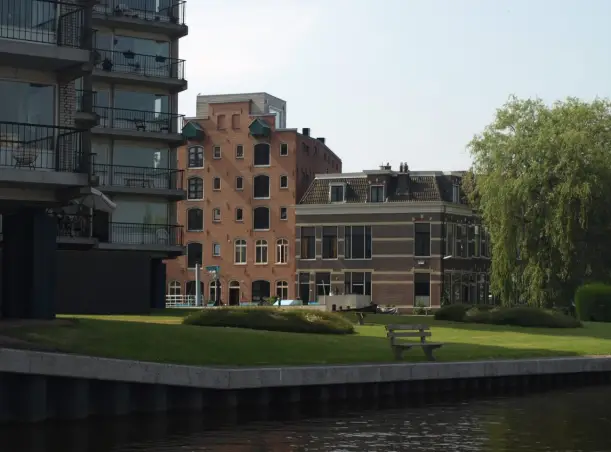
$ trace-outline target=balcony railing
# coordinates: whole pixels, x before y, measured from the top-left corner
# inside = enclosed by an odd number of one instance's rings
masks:
[[[77,111],[87,113],[92,113],[97,100],[97,91],[86,90],[76,89],[77,107]]]
[[[113,222],[109,224],[109,234],[105,241],[101,236],[100,241],[118,244],[139,245],[183,246],[183,230],[182,226],[175,225],[153,224],[123,223]]]
[[[183,190],[183,170],[156,168],[139,167],[118,165],[100,164],[94,163],[94,174],[100,178],[100,185],[109,186],[149,188],[171,190]]]
[[[85,28],[85,11],[81,6],[71,3],[49,0],[36,2],[21,0],[1,0],[0,5],[0,38],[3,38],[73,47],[82,47],[86,41]]]
[[[100,4],[94,6],[94,11],[109,16],[125,17],[150,21],[155,21],[175,24],[180,25],[185,25],[185,11],[186,1],[166,0],[159,1],[153,0],[101,0]]]
[[[94,51],[96,68],[108,72],[114,72],[141,75],[148,77],[167,78],[181,80],[185,80],[185,60],[177,59],[164,56],[139,54],[129,51],[122,51],[97,49]]]
[[[119,129],[161,133],[179,133],[181,129],[184,116],[175,114],[158,112],[116,108],[108,107],[94,106],[93,110],[99,117],[99,123],[100,127]]]
[[[55,126],[37,125],[9,122],[0,122],[0,166],[10,167],[22,169],[57,171],[68,172],[88,172],[83,156],[82,147],[82,130]]]

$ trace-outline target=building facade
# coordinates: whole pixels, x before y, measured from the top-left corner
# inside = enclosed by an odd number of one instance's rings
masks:
[[[324,138],[313,138],[308,130],[286,129],[286,102],[264,93],[199,97],[197,108],[202,117],[191,120],[182,133],[190,140],[178,155],[179,167],[186,171],[188,199],[178,204],[178,221],[186,226],[185,239],[187,254],[168,264],[167,290],[169,302],[195,296],[196,291],[195,264],[219,269],[215,274],[209,274],[204,267],[200,275],[203,298],[232,305],[259,300],[275,295],[285,298],[294,297],[295,253],[295,218],[294,207],[317,172],[341,171],[341,160],[326,146]]]
[[[395,306],[407,311],[417,307],[438,307],[444,303],[489,303],[489,240],[478,217],[466,203],[460,187],[462,173],[410,172],[406,164],[401,164],[399,171],[393,171],[389,165],[378,170],[347,174],[318,174],[296,208],[297,246],[296,294],[304,301],[315,301],[319,295],[338,294],[369,294],[375,304]]]
[[[177,93],[185,89],[184,61],[178,59],[178,39],[187,34],[184,13],[185,2],[176,0],[68,0],[64,1],[0,0],[0,90],[6,106],[0,113],[0,210],[2,217],[2,315],[6,317],[51,317],[57,312],[139,312],[163,304],[165,281],[164,259],[183,253],[182,230],[176,223],[174,201],[186,198],[181,172],[176,169],[176,147],[181,144],[181,117],[177,113]]]

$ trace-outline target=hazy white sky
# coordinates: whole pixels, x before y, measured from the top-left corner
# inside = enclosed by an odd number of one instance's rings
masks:
[[[196,95],[264,91],[288,101],[287,127],[311,127],[313,135],[326,137],[328,145],[343,159],[345,172],[371,169],[389,160],[395,168],[403,160],[416,170],[456,170],[468,168],[470,159],[464,145],[492,119],[494,112],[512,93],[524,98],[537,96],[550,101],[571,95],[589,99],[598,96],[608,97],[611,84],[611,0],[189,0],[186,8],[190,35],[181,41],[181,58],[185,58],[190,89],[181,95],[181,111],[194,116]]]

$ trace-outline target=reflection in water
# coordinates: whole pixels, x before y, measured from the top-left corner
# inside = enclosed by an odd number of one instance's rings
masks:
[[[281,419],[265,422],[246,422],[224,418],[215,412],[214,417],[182,416],[128,418],[121,420],[11,427],[0,429],[0,451],[5,452],[179,452],[202,451],[237,452],[348,452],[352,451],[391,452],[395,451],[484,452],[595,452],[611,450],[608,430],[611,426],[611,387],[598,387],[567,392],[552,392],[538,395],[481,401],[464,401],[451,404],[436,404],[400,409],[332,413],[332,417],[299,419],[300,413],[274,413]]]

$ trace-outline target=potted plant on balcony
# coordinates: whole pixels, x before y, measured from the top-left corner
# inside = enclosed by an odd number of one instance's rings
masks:
[[[113,65],[112,61],[108,58],[105,58],[102,63],[102,69],[105,71],[111,71],[113,66]]]
[[[166,61],[166,57],[164,56],[158,55],[155,57],[155,61],[159,63],[164,63]]]
[[[135,53],[133,51],[129,50],[123,52],[123,56],[127,59],[134,59],[135,55]]]

